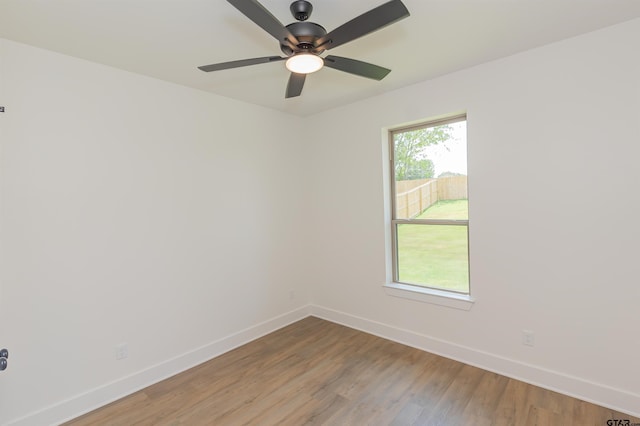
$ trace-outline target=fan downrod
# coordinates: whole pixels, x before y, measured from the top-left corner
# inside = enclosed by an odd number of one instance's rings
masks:
[[[305,0],[297,0],[290,4],[290,10],[294,18],[299,21],[306,21],[310,16],[312,12],[313,8],[312,4]]]

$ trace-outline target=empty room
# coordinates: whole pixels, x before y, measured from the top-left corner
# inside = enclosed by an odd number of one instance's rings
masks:
[[[303,425],[640,425],[639,305],[640,167],[640,1],[629,0],[0,0],[0,425]]]

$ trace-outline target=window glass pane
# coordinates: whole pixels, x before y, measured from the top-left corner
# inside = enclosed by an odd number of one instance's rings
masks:
[[[430,219],[453,220],[468,220],[468,199],[456,199],[454,200],[440,200],[429,207],[416,217],[418,219]]]
[[[400,219],[417,218],[429,208],[440,202],[467,199],[467,159],[466,120],[442,125],[393,133],[395,188],[395,218]],[[455,219],[468,219],[468,212],[459,210]],[[435,211],[431,211],[432,219],[445,219],[445,217],[434,217]],[[456,208],[462,208],[460,203]]]
[[[468,245],[467,226],[444,225],[408,224],[397,224],[397,265],[398,281],[406,283],[469,294]]]

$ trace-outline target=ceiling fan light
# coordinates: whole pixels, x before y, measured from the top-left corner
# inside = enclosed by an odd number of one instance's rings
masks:
[[[287,60],[285,64],[287,69],[292,72],[302,74],[307,74],[315,72],[319,70],[323,67],[324,63],[323,59],[321,57],[314,54],[303,53],[301,54],[297,54],[291,57]]]

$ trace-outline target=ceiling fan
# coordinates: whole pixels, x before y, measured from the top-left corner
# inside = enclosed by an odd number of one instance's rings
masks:
[[[285,26],[256,0],[226,0],[247,17],[280,42],[280,48],[285,56],[272,56],[239,60],[197,67],[203,71],[208,72],[286,60],[286,68],[291,72],[286,89],[285,98],[297,97],[301,94],[307,74],[317,71],[324,66],[356,75],[381,81],[391,70],[372,64],[352,59],[330,55],[323,58],[319,55],[326,50],[334,48],[368,34],[409,16],[409,12],[401,0],[391,0],[351,20],[328,33],[322,26],[312,22],[307,22],[313,8],[310,2],[303,0],[297,0],[290,4],[290,11],[297,21]]]

